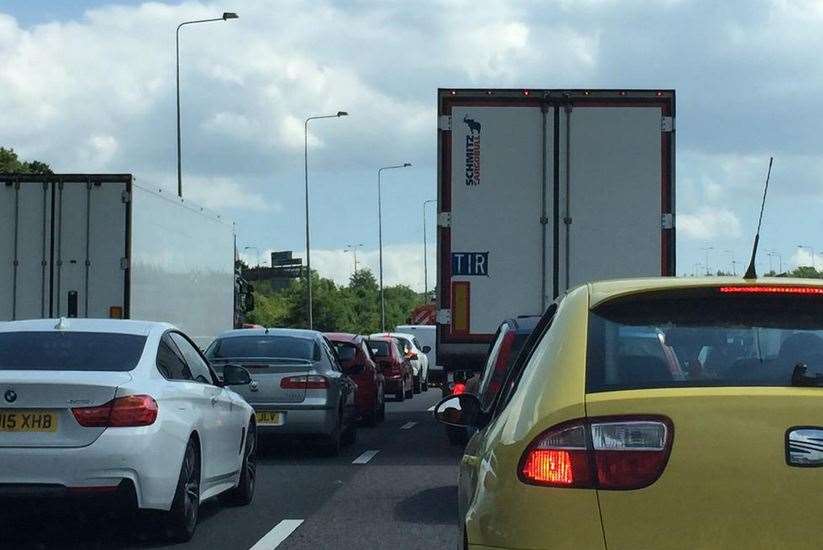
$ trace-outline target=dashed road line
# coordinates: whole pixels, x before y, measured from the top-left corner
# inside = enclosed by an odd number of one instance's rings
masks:
[[[411,422],[408,422],[399,429],[404,430],[410,429],[416,425],[417,425],[417,422],[413,421],[409,421]]]
[[[368,450],[355,459],[351,464],[366,464],[380,452],[379,450]]]
[[[254,545],[250,550],[274,550],[300,526],[304,520],[300,519],[287,519],[280,522]]]

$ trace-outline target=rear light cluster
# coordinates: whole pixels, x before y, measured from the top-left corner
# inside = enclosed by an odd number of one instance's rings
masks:
[[[152,397],[147,395],[133,395],[116,398],[100,406],[90,407],[73,408],[72,413],[79,424],[84,427],[129,427],[148,426],[155,422],[158,412],[158,405]]]
[[[522,481],[529,484],[556,487],[621,490],[638,489],[651,485],[660,477],[666,465],[672,446],[673,428],[669,419],[662,417],[646,417],[630,416],[583,419],[558,425],[542,433],[525,451],[520,462],[518,474]]]
[[[316,375],[303,375],[297,376],[285,377],[281,379],[280,386],[283,389],[325,389],[329,387],[328,381],[325,377]]]
[[[452,390],[452,395],[459,395],[465,393],[466,387],[465,383],[459,382],[455,383],[454,384]]]
[[[778,286],[728,286],[719,288],[720,293],[728,294],[793,294],[816,295],[823,295],[823,288],[817,287]]]

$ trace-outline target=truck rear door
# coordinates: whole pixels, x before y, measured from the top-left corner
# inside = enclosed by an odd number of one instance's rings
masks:
[[[41,318],[49,315],[51,211],[51,189],[48,183],[10,181],[0,182],[0,320]]]
[[[59,182],[55,190],[55,210],[54,253],[55,261],[53,295],[54,316],[105,318],[122,316],[126,313],[125,294],[127,259],[127,183],[109,182],[102,184],[83,182]]]

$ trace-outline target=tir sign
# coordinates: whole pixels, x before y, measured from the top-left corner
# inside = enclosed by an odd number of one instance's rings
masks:
[[[452,276],[488,276],[488,252],[456,252],[452,254]]]

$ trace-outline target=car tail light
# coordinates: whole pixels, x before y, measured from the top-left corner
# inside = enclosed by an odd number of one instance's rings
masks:
[[[284,389],[324,389],[329,388],[328,381],[325,377],[316,375],[303,375],[282,378],[279,386]]]
[[[86,427],[132,427],[152,425],[155,421],[158,413],[158,405],[152,397],[147,395],[133,395],[116,398],[100,406],[90,407],[73,408],[72,412],[79,425]]]
[[[527,449],[521,458],[518,475],[524,483],[546,486],[620,490],[637,489],[651,485],[660,477],[667,463],[673,439],[673,429],[670,421],[662,417],[631,417],[583,419],[561,424],[543,432]]]
[[[453,385],[452,392],[453,395],[459,395],[465,393],[466,387],[465,383],[460,382],[458,382]]]
[[[408,356],[409,359],[412,360],[417,360],[418,358],[418,354],[416,353],[410,353]]]

